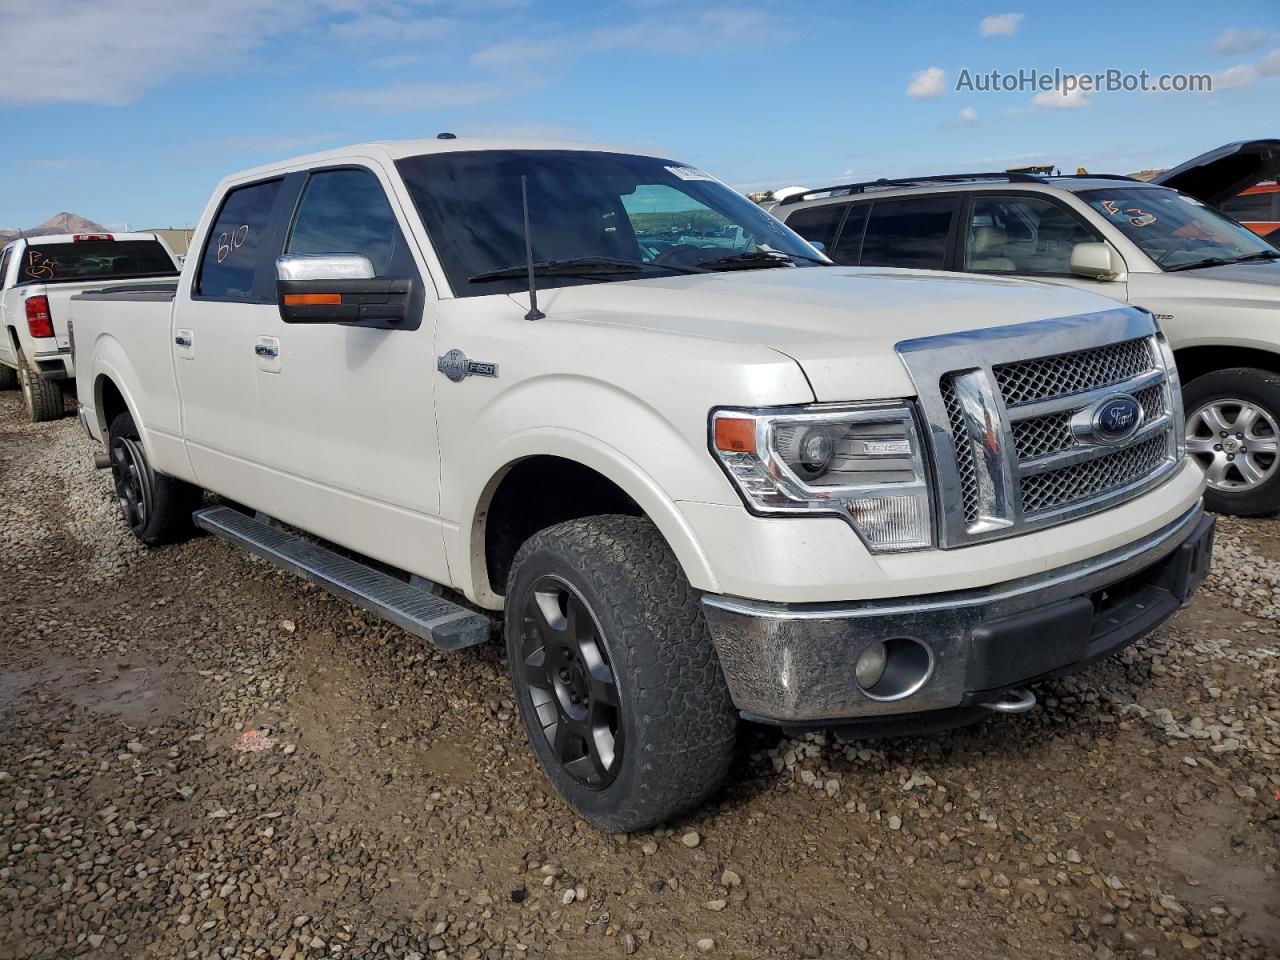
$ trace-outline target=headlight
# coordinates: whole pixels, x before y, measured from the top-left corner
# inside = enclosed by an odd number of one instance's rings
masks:
[[[752,512],[765,515],[835,514],[849,521],[870,548],[877,551],[918,549],[933,546],[931,498],[921,445],[911,407],[906,402],[753,410],[723,409],[712,412],[710,446]]]

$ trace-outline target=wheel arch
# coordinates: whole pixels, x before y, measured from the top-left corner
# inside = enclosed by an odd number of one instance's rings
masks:
[[[1174,350],[1175,361],[1183,387],[1198,377],[1214,371],[1241,367],[1250,367],[1265,370],[1272,373],[1280,374],[1280,352],[1255,347],[1230,345],[1197,345]]]
[[[469,513],[468,534],[461,539],[469,548],[465,562],[471,588],[468,592],[480,604],[495,609],[502,606],[510,564],[520,546],[535,532],[560,522],[607,512],[647,517],[670,546],[690,583],[702,590],[718,590],[718,584],[706,556],[684,516],[650,476],[616,450],[560,437],[553,455],[536,448],[510,458],[490,476]],[[531,504],[531,492],[542,494],[550,488],[553,494]]]

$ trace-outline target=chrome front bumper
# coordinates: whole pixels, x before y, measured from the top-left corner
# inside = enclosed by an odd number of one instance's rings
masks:
[[[982,589],[899,599],[835,604],[788,605],[708,595],[701,601],[735,705],[747,719],[786,724],[811,724],[927,712],[994,701],[1006,690],[1035,679],[1076,669],[1148,634],[1184,604],[1208,573],[1215,524],[1198,503],[1177,521],[1136,543],[1071,567]],[[854,678],[854,665],[870,643],[907,637],[928,650],[928,667],[922,681],[900,696],[885,698],[863,690]]]

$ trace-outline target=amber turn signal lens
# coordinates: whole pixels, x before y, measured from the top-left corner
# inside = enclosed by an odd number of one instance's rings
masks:
[[[751,419],[741,419],[723,418],[715,421],[714,438],[716,449],[723,452],[744,453],[756,453],[756,422]]]
[[[283,299],[286,306],[305,306],[342,305],[342,295],[337,293],[327,294],[286,294]]]

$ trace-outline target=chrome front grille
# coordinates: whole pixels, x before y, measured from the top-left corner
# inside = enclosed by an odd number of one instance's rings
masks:
[[[1149,346],[1142,338],[1073,353],[995,366],[992,371],[1007,406],[1011,408],[1040,400],[1072,394],[1122,382],[1153,368],[1154,360]]]
[[[1007,536],[1063,522],[1106,509],[1162,481],[1179,460],[1181,406],[1172,358],[1149,315],[1129,307],[1102,313],[901,343],[897,349],[917,382],[939,476],[941,546],[956,546]],[[1132,397],[1143,411],[1137,430],[1121,440],[1104,436],[1097,427],[1102,406],[1118,395]]]
[[[1090,498],[1140,479],[1164,462],[1167,455],[1167,439],[1162,435],[1156,435],[1136,445],[1072,466],[1024,477],[1021,483],[1023,509],[1029,515]]]

